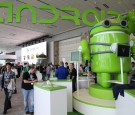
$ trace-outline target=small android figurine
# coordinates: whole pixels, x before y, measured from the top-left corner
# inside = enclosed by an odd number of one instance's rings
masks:
[[[82,55],[82,59],[84,63],[87,60],[91,62],[91,67],[93,72],[97,73],[97,83],[101,86],[105,88],[107,88],[111,87],[112,82],[107,82],[108,80],[117,79],[115,80],[120,80],[121,78],[121,74],[120,59],[121,58],[116,55],[117,52],[113,52],[111,48],[112,48],[113,45],[111,44],[121,44],[130,46],[130,54],[132,54],[132,56],[135,60],[135,42],[134,38],[131,43],[130,41],[131,41],[130,36],[130,34],[134,34],[135,36],[135,10],[133,10],[127,15],[121,19],[113,19],[107,20],[100,22],[94,26],[91,30],[90,35],[90,43],[87,42],[87,40],[82,40],[80,44],[82,49],[81,51]],[[124,83],[127,83],[128,81],[128,72],[130,71],[131,67],[131,56],[127,57],[123,57],[123,71]],[[133,43],[134,41],[134,45]]]

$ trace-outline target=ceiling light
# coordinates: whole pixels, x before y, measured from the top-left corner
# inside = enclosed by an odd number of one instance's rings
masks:
[[[103,6],[107,8],[109,8],[109,6],[108,5],[104,3]]]
[[[8,34],[11,36],[15,36],[17,34],[12,33]]]
[[[101,8],[98,7],[94,7],[99,11],[101,11]]]
[[[48,26],[48,28],[54,28],[52,26]]]

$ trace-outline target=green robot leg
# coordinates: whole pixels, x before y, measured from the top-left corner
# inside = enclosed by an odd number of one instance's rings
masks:
[[[124,79],[123,77],[123,82],[124,84],[128,84],[128,75],[129,74],[125,73],[123,75]],[[120,81],[121,81],[121,76],[120,72],[117,76],[117,80]]]
[[[97,83],[103,87],[105,88],[109,88],[111,85],[112,84],[106,81],[111,80],[111,74],[109,73],[98,73],[97,76]]]

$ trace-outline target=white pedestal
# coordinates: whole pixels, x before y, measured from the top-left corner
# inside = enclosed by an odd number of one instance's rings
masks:
[[[107,100],[99,99],[89,95],[88,90],[89,89],[81,89],[80,88],[79,93],[77,91],[73,93],[73,97],[74,109],[83,114],[84,115],[116,115],[115,112],[115,104],[113,100]]]
[[[130,94],[129,95],[126,91],[124,94],[124,97],[123,97],[119,95],[118,99],[116,101],[116,115],[135,115],[135,96],[134,98],[135,94],[134,96]]]
[[[34,115],[67,115],[67,94],[66,87],[61,86],[53,88],[47,88],[43,87],[40,85],[39,84],[41,83],[36,83],[34,86]]]
[[[72,91],[72,81],[70,80],[53,80],[52,83],[58,85],[62,86],[66,86],[67,88],[67,112],[73,112],[73,104]]]
[[[89,81],[87,77],[79,77],[79,89],[84,89],[84,88],[88,89],[89,85],[88,81]]]

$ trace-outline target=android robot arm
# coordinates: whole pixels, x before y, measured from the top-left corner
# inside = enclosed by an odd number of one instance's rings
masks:
[[[133,34],[135,37],[135,10],[130,11],[127,15],[126,17],[125,15],[125,20],[127,20],[128,24],[128,26],[130,34]],[[131,48],[132,56],[135,61],[135,39],[132,39],[133,43],[133,46]]]
[[[134,36],[135,34],[135,10],[130,11],[125,17],[125,21],[126,19],[128,23],[128,27],[130,34],[131,32]]]
[[[133,46],[131,47],[131,51],[132,55],[131,55],[135,61],[135,39],[131,39],[133,42]]]
[[[80,49],[82,56],[82,61],[85,63],[87,60],[89,63],[90,59],[90,49],[89,44],[87,40],[82,40],[80,43]]]

